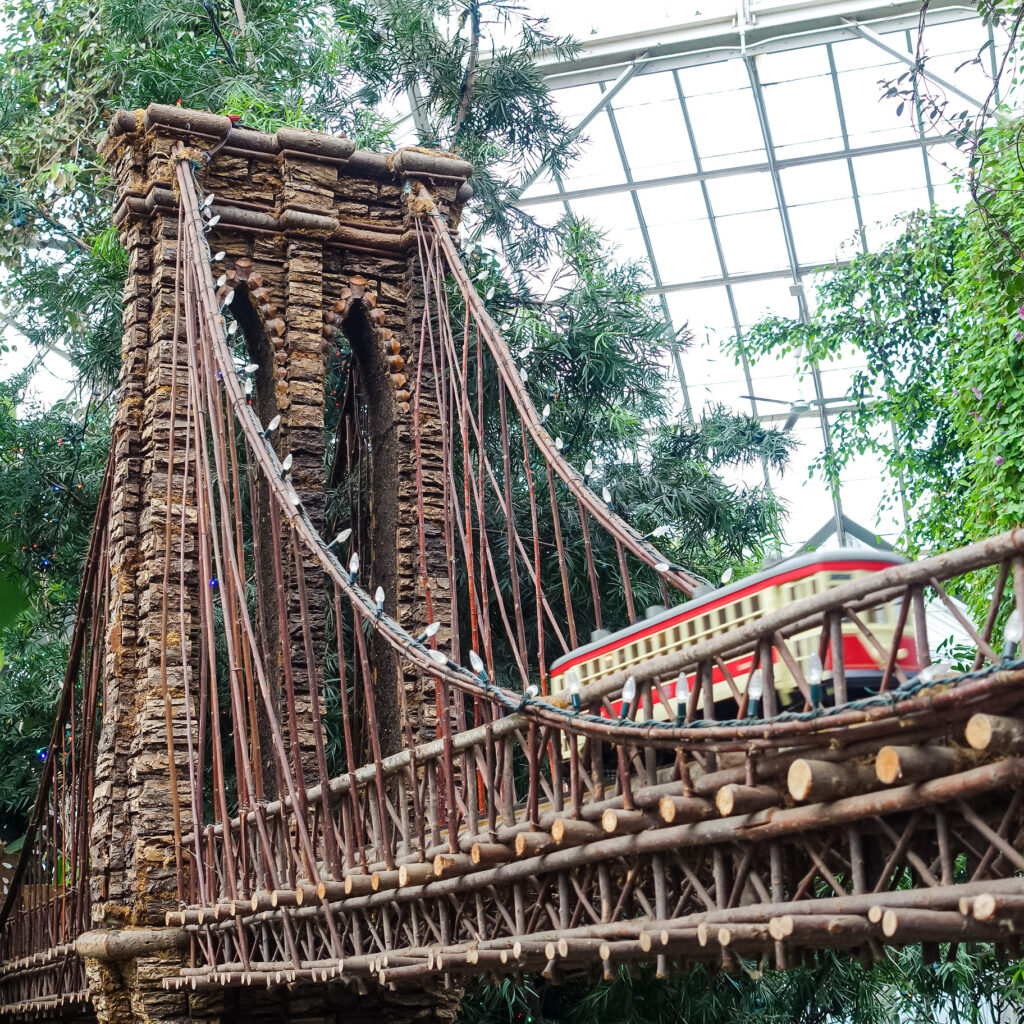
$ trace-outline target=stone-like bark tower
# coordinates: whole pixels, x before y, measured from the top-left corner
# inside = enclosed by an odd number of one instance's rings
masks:
[[[447,154],[410,148],[388,155],[357,151],[347,139],[283,128],[273,135],[233,126],[226,116],[153,105],[146,111],[118,113],[103,147],[119,189],[114,218],[131,261],[125,292],[120,397],[113,435],[115,470],[111,515],[109,603],[105,663],[105,700],[96,779],[91,847],[94,927],[159,926],[178,902],[169,757],[182,767],[187,759],[182,662],[197,670],[201,644],[180,624],[178,573],[164,580],[166,518],[195,523],[196,509],[182,502],[188,380],[185,330],[175,330],[178,205],[170,152],[180,144],[190,148],[219,222],[209,235],[212,250],[224,250],[223,270],[237,283],[232,307],[257,370],[254,403],[264,423],[280,414],[279,451],[294,454],[293,481],[314,521],[324,522],[326,360],[334,355],[338,330],[348,337],[360,390],[349,398],[361,404],[373,454],[368,536],[372,554],[366,585],[384,585],[391,610],[411,629],[427,625],[417,531],[416,464],[410,405],[418,363],[422,304],[408,183],[423,179],[455,229],[470,165]],[[101,1018],[185,1019],[197,1011],[158,987],[164,957],[90,969]],[[375,685],[385,717],[385,743],[400,744],[400,714],[407,715],[416,741],[434,735],[433,682],[407,678],[402,693],[391,656],[376,650]],[[420,450],[426,514],[442,505],[441,451],[431,441],[437,414],[432,380],[422,382]],[[427,578],[433,602],[432,617],[448,623],[443,528],[428,540]],[[271,637],[277,644],[302,643],[297,603],[285,581],[287,636]],[[298,708],[299,744],[311,750],[308,700]],[[262,586],[265,621],[278,623],[275,586]],[[271,527],[257,501],[254,529],[263,544],[271,543]],[[185,584],[186,621],[195,614],[196,579]],[[323,598],[311,605],[314,635],[323,628]],[[186,771],[178,771],[181,814],[187,817]],[[164,719],[171,707],[173,743],[169,752]],[[171,409],[171,376],[176,365],[176,410]],[[166,498],[174,437],[170,509]]]

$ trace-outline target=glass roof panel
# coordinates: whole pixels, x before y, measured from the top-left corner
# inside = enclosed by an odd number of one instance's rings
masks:
[[[789,209],[789,216],[793,232],[797,258],[802,267],[832,263],[837,260],[849,258],[849,253],[844,251],[856,234],[859,225],[856,207],[851,197],[821,202],[791,205]]]
[[[681,355],[689,402],[696,415],[707,403],[723,402],[738,411],[750,411],[749,393],[786,402],[814,395],[813,381],[799,378],[796,358],[764,359],[749,368],[750,379],[725,351],[728,340],[767,313],[799,317],[801,288],[793,278],[789,252],[794,252],[805,301],[813,303],[814,268],[880,245],[899,231],[892,216],[929,205],[958,206],[965,198],[950,185],[953,170],[962,167],[962,155],[929,128],[922,134],[910,104],[897,116],[898,100],[883,97],[885,85],[908,70],[885,46],[912,57],[917,37],[917,11],[879,18],[877,7],[867,13],[866,30],[880,35],[885,47],[855,35],[847,20],[860,17],[854,9],[800,5],[800,11],[772,0],[735,7],[735,53],[713,41],[702,54],[699,39],[710,11],[689,25],[677,24],[663,35],[638,29],[618,39],[582,40],[588,56],[564,81],[611,83],[635,66],[638,71],[611,103],[625,159],[637,188],[627,181],[606,113],[586,128],[585,156],[562,182],[567,190],[600,188],[600,195],[572,202],[573,209],[606,229],[625,257],[645,256],[642,218],[660,279],[650,292],[659,294],[676,327],[688,324],[695,342]],[[991,51],[972,63],[988,32],[968,9],[931,7],[927,17],[949,23],[929,25],[924,34],[929,69],[970,95],[987,96]],[[823,446],[818,418],[800,419],[792,434],[801,443],[788,473],[771,477],[792,511],[787,536],[804,540],[831,517],[831,501],[821,473],[807,473]],[[892,482],[880,481],[874,459],[855,461],[843,475],[846,514],[895,538],[898,526],[889,512],[877,518],[878,505]],[[745,40],[750,49],[741,57],[741,21],[756,30],[769,23],[770,17],[805,18],[809,30]],[[560,104],[577,119],[600,101],[600,87],[591,83],[557,91]],[[827,395],[842,395],[857,364],[849,352],[821,369]],[[561,214],[556,183],[537,184],[532,194],[551,197],[546,213]],[[786,406],[765,402],[757,408],[776,427],[785,421]],[[757,100],[760,96],[772,149],[766,150]],[[751,484],[763,480],[759,466],[741,474]],[[681,178],[688,179],[644,188],[644,182]],[[954,94],[950,111],[964,109]],[[602,68],[602,53],[617,55]],[[648,59],[658,70],[645,74]],[[691,149],[688,114],[696,153]]]
[[[634,179],[641,180],[695,172],[696,168],[673,75],[669,72],[635,77],[627,84],[612,103],[621,137]]]
[[[719,236],[721,240],[727,266],[731,274],[745,274],[779,270],[788,266],[785,243],[780,216],[777,207],[761,211],[716,217]]]

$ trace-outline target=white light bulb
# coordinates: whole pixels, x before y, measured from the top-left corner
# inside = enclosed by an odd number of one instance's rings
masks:
[[[265,429],[264,434],[268,434],[279,428],[281,421],[281,415],[276,415],[270,422]]]
[[[571,667],[568,671],[567,675],[568,679],[568,687],[571,694],[579,695],[581,687],[579,676],[576,667]]]
[[[385,599],[385,593],[382,586],[377,586],[375,593],[375,601],[378,614],[382,613],[383,611]]]
[[[550,415],[551,409],[550,404],[546,404],[542,411],[542,423],[546,421]]]
[[[523,383],[527,382],[528,378],[528,372],[524,367],[519,370],[520,377]]]
[[[259,365],[254,363],[249,363],[243,368],[243,372],[249,374],[253,374],[259,369]]]
[[[671,527],[666,524],[663,524],[655,529],[650,536],[657,538],[664,536],[670,532]]]
[[[353,552],[349,561],[349,571],[352,576],[354,576],[358,573],[359,567],[359,557],[357,552]]]
[[[606,504],[611,504],[612,500],[612,496],[610,490],[606,487],[602,487],[602,497]]]
[[[540,691],[539,687],[535,684],[531,684],[526,688],[525,692],[528,697],[534,699],[539,695]]]
[[[290,471],[293,463],[293,457],[292,453],[288,453],[285,457],[281,464],[282,472],[286,473]]]
[[[557,437],[555,440],[555,446],[557,450],[561,451],[563,448],[563,441],[561,437]]]
[[[722,584],[726,584],[732,580],[734,573],[733,567],[729,567],[722,573],[721,580]]]
[[[244,385],[244,392],[247,396],[251,396],[253,392],[253,383],[251,380],[247,380]]]
[[[1015,608],[1011,613],[1004,628],[1004,642],[1011,644],[1019,644],[1024,636],[1024,621],[1021,616],[1019,609]]]
[[[227,332],[229,335],[233,335],[237,332],[238,326],[237,321],[232,321],[227,328]]]
[[[469,652],[469,658],[470,664],[474,672],[478,674],[483,673],[485,670],[484,662],[476,650],[471,649]]]
[[[805,674],[807,681],[811,686],[815,686],[821,683],[823,676],[823,667],[821,659],[817,652],[813,652],[807,659]]]
[[[763,696],[764,691],[762,671],[758,669],[752,674],[747,687],[747,692],[750,699],[758,702]]]
[[[950,664],[943,662],[936,662],[927,666],[918,673],[917,681],[928,683],[953,675],[954,671]]]
[[[656,571],[664,573],[669,571],[671,567],[669,563],[663,561],[656,563],[654,567]]]
[[[226,283],[227,279],[226,274],[222,274],[217,280],[216,283],[217,287],[221,287]]]
[[[592,460],[588,460],[584,468],[584,475],[588,477],[593,474],[594,466]]]
[[[636,696],[637,688],[635,677],[630,675],[627,679],[623,687],[622,694],[622,698],[625,703],[630,704]]]
[[[219,262],[224,259],[226,254],[225,251],[219,251],[213,255],[212,260],[214,262]]]
[[[207,229],[212,228],[219,222],[221,218],[219,215],[213,217],[207,222],[206,227]]]
[[[234,290],[229,290],[224,296],[221,303],[222,308],[228,306],[233,301],[234,295]]]
[[[432,648],[428,653],[432,660],[436,663],[442,666],[447,665],[447,656],[442,652]]]
[[[423,635],[428,639],[433,637],[438,631],[441,624],[439,621],[433,621],[425,629]]]

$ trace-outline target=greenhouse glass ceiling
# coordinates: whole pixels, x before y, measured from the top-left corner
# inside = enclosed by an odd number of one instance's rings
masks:
[[[797,380],[793,360],[766,360],[740,367],[724,351],[725,343],[767,312],[799,317],[802,303],[813,303],[815,270],[886,241],[894,215],[929,206],[952,207],[963,202],[950,181],[960,155],[941,133],[922,130],[911,108],[897,117],[896,101],[883,98],[883,84],[904,73],[918,43],[919,4],[870,5],[861,3],[752,3],[695,12],[684,24],[668,24],[665,4],[567,5],[553,16],[553,28],[583,36],[583,52],[571,61],[544,67],[562,113],[587,139],[581,157],[562,180],[542,175],[525,194],[524,206],[541,221],[552,223],[568,210],[603,227],[622,255],[649,264],[652,290],[677,328],[688,324],[695,340],[669,368],[682,379],[680,414],[694,416],[714,402],[784,422],[787,407],[740,397],[749,394],[787,401],[816,397],[812,379]],[[988,95],[1003,40],[994,37],[981,65],[968,63],[991,36],[971,7],[932,3],[923,36],[931,91],[949,98],[951,111],[974,110]],[[808,477],[808,467],[823,447],[822,425],[814,409],[798,420],[793,432],[801,443],[790,471],[770,481],[792,507],[786,540],[799,544],[830,518],[834,510],[824,481]],[[876,514],[883,487],[875,460],[865,460],[844,472],[841,493],[845,514],[894,542],[902,525],[896,513]],[[585,37],[579,11],[592,6],[602,29],[624,30],[625,6],[652,26],[614,36]],[[855,360],[822,367],[821,386],[826,397],[843,395]]]

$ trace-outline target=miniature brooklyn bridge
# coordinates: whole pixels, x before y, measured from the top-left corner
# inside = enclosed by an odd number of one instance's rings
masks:
[[[65,683],[25,843],[4,901],[0,1009],[13,1019],[183,1021],[234,1015],[317,1020],[450,1020],[467,978],[537,972],[554,979],[648,964],[662,976],[702,960],[783,970],[826,948],[871,961],[888,945],[984,942],[1017,956],[1024,911],[1024,669],[1017,632],[1024,600],[1024,530],[917,562],[888,565],[756,610],[700,635],[668,625],[606,655],[600,645],[618,608],[642,626],[646,604],[683,609],[702,583],[632,528],[611,495],[590,489],[593,467],[570,463],[462,264],[455,239],[472,167],[449,154],[410,148],[388,155],[359,151],[347,139],[293,130],[264,135],[208,113],[158,106],[115,116],[103,147],[119,188],[114,218],[129,256],[119,399],[106,475],[81,590]],[[927,608],[942,605],[973,641],[969,660],[955,671],[932,664]],[[980,626],[965,619],[949,592],[970,574],[991,585],[990,613]],[[854,643],[878,669],[867,689],[845,663]],[[583,533],[582,560],[565,558],[563,523]],[[324,392],[328,366],[347,359],[338,401]],[[588,653],[554,679],[552,665],[582,648]],[[1016,606],[1006,635],[994,628]]]

